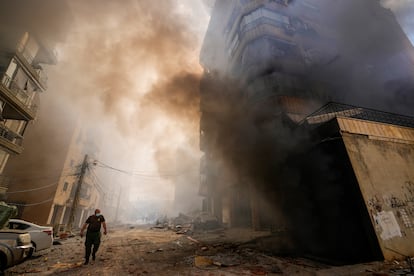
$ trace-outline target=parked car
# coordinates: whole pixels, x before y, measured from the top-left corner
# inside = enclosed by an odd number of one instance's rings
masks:
[[[2,275],[4,270],[15,265],[24,261],[30,254],[34,249],[31,242],[30,234],[26,231],[18,230],[2,229],[0,232],[0,275]],[[7,222],[10,217],[17,214],[17,208],[13,206],[8,205],[3,202],[0,202],[0,228],[2,228]]]
[[[20,230],[27,231],[30,235],[32,244],[36,252],[47,249],[51,247],[53,243],[53,227],[49,226],[41,226],[24,220],[18,219],[9,219],[7,226],[7,228],[15,230]],[[32,251],[29,255],[33,255],[33,249]]]
[[[31,253],[34,249],[31,243],[30,235],[28,232],[19,230],[8,230],[2,229],[0,232],[0,271],[3,271],[7,268],[15,265],[24,261]]]

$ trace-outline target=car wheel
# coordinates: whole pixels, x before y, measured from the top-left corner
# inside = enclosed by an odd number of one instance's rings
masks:
[[[28,258],[32,257],[32,256],[36,249],[36,244],[33,242],[31,242],[32,246],[33,246],[30,250],[28,254]]]
[[[7,267],[7,258],[4,254],[0,254],[0,275],[4,275],[4,271]]]

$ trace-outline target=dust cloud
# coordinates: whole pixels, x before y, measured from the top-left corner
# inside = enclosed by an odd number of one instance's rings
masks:
[[[56,85],[53,93],[68,97],[73,105],[73,109],[82,119],[82,123],[101,126],[97,139],[105,149],[101,156],[106,162],[131,172],[134,176],[130,188],[131,193],[136,192],[141,199],[146,197],[141,193],[158,193],[160,197],[172,200],[176,192],[185,192],[195,208],[200,204],[197,194],[198,185],[197,166],[198,162],[199,82],[202,71],[198,63],[198,52],[202,37],[202,27],[195,20],[201,15],[207,18],[203,4],[178,1],[70,1],[75,20],[67,40],[60,50],[61,60],[57,66],[50,68],[50,77]],[[143,172],[162,178],[145,185],[152,185],[151,189],[139,187],[149,179],[140,180],[135,171]],[[175,180],[172,176],[188,172],[183,191],[174,190]],[[192,15],[186,6],[190,4],[199,11]],[[180,163],[176,160],[191,157],[191,162]],[[62,83],[67,83],[69,87],[62,87]],[[192,153],[184,155],[183,151]]]
[[[78,122],[92,137],[93,143],[101,149],[90,156],[121,171],[104,172],[109,168],[97,168],[104,177],[100,178],[104,187],[108,187],[107,194],[116,194],[123,190],[121,201],[125,203],[122,208],[129,209],[128,202],[132,204],[138,200],[155,200],[172,202],[178,193],[185,193],[188,202],[176,206],[175,212],[201,208],[201,201],[197,194],[198,188],[198,165],[200,156],[198,143],[199,103],[199,83],[202,71],[198,61],[199,50],[208,20],[208,9],[202,1],[139,1],[135,0],[115,1],[105,0],[71,1],[67,3],[73,20],[67,24],[65,40],[57,46],[58,64],[46,67],[48,78],[48,90],[42,97],[38,118],[36,123],[39,135],[44,131],[53,138],[53,142],[58,148],[61,137],[59,131],[69,125],[65,121]],[[53,153],[49,151],[46,144],[43,150],[45,163],[50,163],[47,155]],[[24,147],[31,148],[37,143],[35,139],[27,139]],[[47,25],[41,28],[47,34]],[[176,188],[178,180],[181,188]]]

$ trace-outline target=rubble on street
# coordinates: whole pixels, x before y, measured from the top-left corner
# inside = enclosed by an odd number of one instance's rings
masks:
[[[6,271],[6,275],[322,275],[414,275],[407,262],[378,262],[345,266],[332,266],[297,256],[270,253],[265,249],[272,236],[273,242],[277,242],[277,238],[274,233],[253,231],[248,229],[231,229],[217,228],[209,230],[195,230],[190,234],[183,234],[175,229],[161,228],[146,226],[124,225],[117,228],[110,228],[108,235],[104,236],[95,261],[87,265],[83,265],[84,248],[84,239],[75,236],[56,241],[52,248],[49,252],[35,255],[30,259]]]

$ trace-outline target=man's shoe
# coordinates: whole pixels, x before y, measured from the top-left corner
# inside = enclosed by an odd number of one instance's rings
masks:
[[[89,262],[89,260],[85,260],[84,265],[87,265]]]
[[[92,255],[92,260],[95,261],[96,257],[95,255]]]

